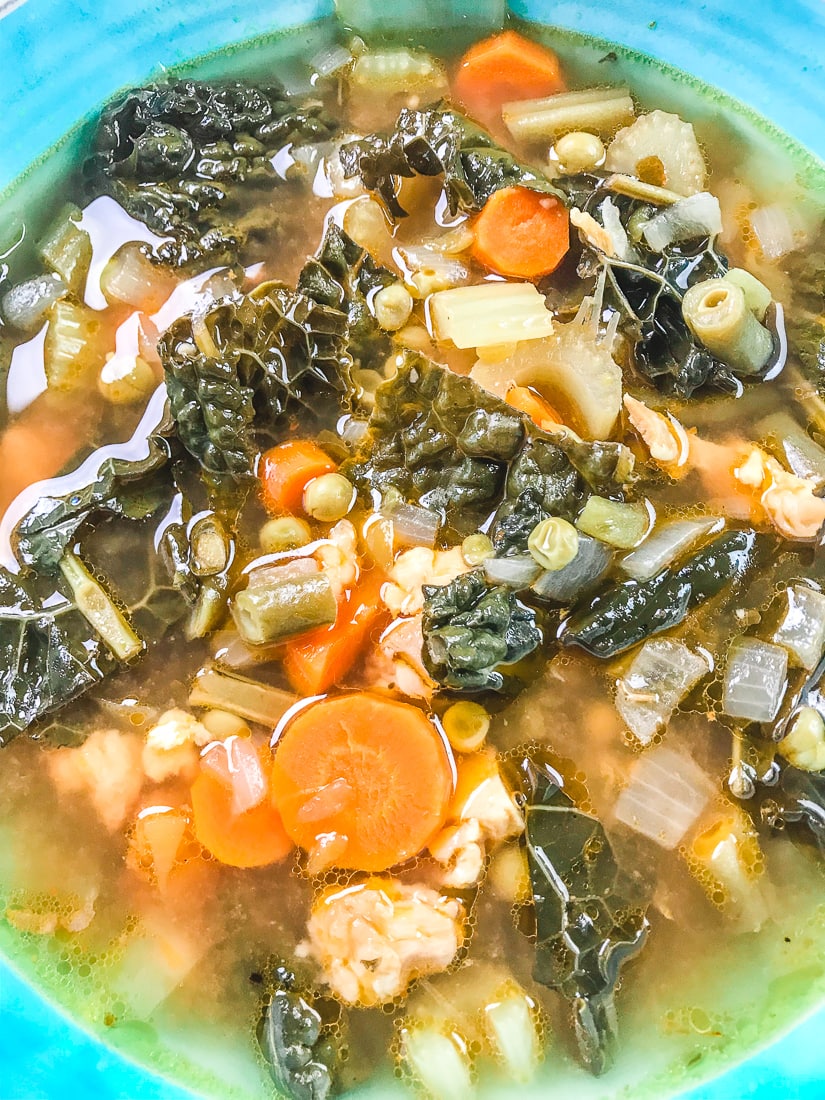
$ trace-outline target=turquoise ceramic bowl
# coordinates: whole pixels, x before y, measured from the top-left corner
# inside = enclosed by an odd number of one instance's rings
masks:
[[[288,26],[303,24],[331,13],[332,0],[278,0],[266,5],[237,0],[115,0],[0,0],[0,71],[3,75],[0,121],[0,191],[103,100],[123,85],[143,82],[154,70]],[[656,57],[743,101],[825,160],[825,4],[820,0],[702,0],[631,0],[512,0],[516,14],[604,38]],[[0,1097],[4,1100],[87,1100],[182,1100],[191,1095],[128,1061],[79,1029],[30,987],[0,958]],[[821,1053],[825,1039],[825,1009],[819,1010],[783,1038],[709,1084],[693,1089],[688,1100],[821,1100],[825,1090]],[[440,0],[415,0],[413,10],[439,11]]]

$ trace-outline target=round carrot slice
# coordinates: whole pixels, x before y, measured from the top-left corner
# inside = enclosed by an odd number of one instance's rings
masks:
[[[317,870],[331,865],[368,871],[383,871],[421,852],[445,821],[453,788],[453,770],[448,748],[433,724],[416,707],[360,692],[318,702],[299,712],[283,733],[276,747],[271,780],[272,793],[288,835],[309,853],[311,865]]]
[[[490,270],[502,275],[534,280],[551,272],[559,265],[569,248],[569,215],[563,204],[555,196],[515,186],[498,189],[488,200],[475,222],[475,239],[473,251],[476,259]]]
[[[195,834],[198,840],[218,861],[231,866],[243,868],[263,866],[282,860],[294,847],[284,829],[279,813],[268,798],[244,813],[235,814],[232,809],[232,791],[210,773],[202,772],[193,783],[190,794],[193,813]]]

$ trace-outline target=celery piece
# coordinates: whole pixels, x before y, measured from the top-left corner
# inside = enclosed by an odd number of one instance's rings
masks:
[[[579,530],[612,546],[628,550],[638,545],[649,531],[651,524],[651,517],[646,506],[641,503],[623,503],[593,495],[589,497],[585,507],[575,523]]]
[[[502,117],[509,131],[517,140],[535,142],[554,139],[573,131],[585,131],[607,136],[618,127],[632,121],[635,115],[634,104],[626,87],[596,88],[561,93],[544,98],[504,103],[502,110]]]
[[[122,661],[127,661],[135,657],[143,651],[144,645],[110,597],[90,573],[79,558],[68,550],[60,561],[60,569],[71,589],[78,609],[101,637],[114,654]]]
[[[549,336],[553,331],[553,320],[538,289],[531,283],[512,283],[496,282],[450,289],[437,292],[429,298],[430,315],[438,338],[451,341],[460,349],[487,347],[532,340]]]
[[[99,314],[87,306],[60,299],[51,307],[44,348],[44,366],[49,389],[69,392],[82,389],[90,384],[95,371],[102,366],[104,359],[101,336],[102,325]]]
[[[80,297],[83,293],[92,257],[92,244],[88,232],[80,227],[81,211],[75,206],[68,206],[40,246],[38,251],[44,263],[62,279],[71,295]]]
[[[323,572],[311,575],[295,577],[267,587],[262,586],[243,590],[235,598],[232,611],[239,633],[246,642],[253,645],[265,645],[282,641],[336,621],[337,603],[329,578]]]

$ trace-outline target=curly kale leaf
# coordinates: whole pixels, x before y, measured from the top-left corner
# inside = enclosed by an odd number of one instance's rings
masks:
[[[443,513],[458,530],[473,530],[479,519],[497,505],[502,494],[509,462],[516,456],[526,437],[524,417],[470,380],[410,352],[395,376],[378,388],[368,436],[354,460],[346,465],[343,472],[365,491],[395,489],[416,502]]]
[[[251,478],[255,460],[261,449],[260,436],[274,433],[286,415],[297,411],[317,422],[326,414],[335,419],[340,407],[351,395],[347,315],[337,308],[318,303],[305,295],[269,284],[238,301],[226,299],[213,304],[205,313],[181,318],[164,334],[159,348],[164,367],[171,408],[181,442],[215,484],[237,484]]]
[[[617,1034],[615,998],[621,967],[644,947],[649,926],[643,907],[639,907],[633,888],[620,869],[601,823],[578,808],[561,788],[543,777],[542,787],[527,807],[525,835],[536,923],[536,954],[533,975],[537,982],[559,991],[573,1007],[575,1029],[582,1061],[594,1074],[602,1074],[611,1064]]]
[[[326,1034],[323,1018],[316,1008],[311,994],[305,989],[299,989],[294,974],[285,966],[278,966],[274,973],[275,986],[259,1027],[259,1042],[273,1080],[280,1093],[294,1100],[326,1100],[336,1092],[338,1053]]]
[[[345,313],[347,317],[349,355],[360,367],[367,368],[375,364],[383,365],[390,350],[390,338],[379,328],[369,304],[370,296],[379,290],[396,282],[396,277],[388,270],[375,262],[367,251],[356,243],[334,223],[330,223],[319,251],[304,267],[299,277],[298,290],[317,303]]]
[[[373,134],[342,145],[339,156],[345,173],[348,177],[360,176],[366,188],[378,194],[394,218],[404,217],[406,213],[398,198],[400,179],[416,176],[443,176],[451,213],[479,211],[495,191],[504,187],[518,185],[551,194],[559,194],[554,185],[538,170],[521,163],[511,154],[499,146],[487,132],[443,104],[439,104],[432,108],[423,110],[404,109],[400,114],[394,130],[388,134]]]
[[[260,87],[237,82],[219,83],[179,80],[130,91],[113,102],[103,111],[97,131],[94,155],[86,169],[96,186],[109,192],[131,214],[160,235],[171,238],[159,250],[160,259],[177,264],[235,256],[242,244],[243,233],[225,218],[238,190],[252,186],[274,187],[280,181],[271,164],[273,154],[290,143],[326,140],[337,130],[318,101],[295,102],[278,84]]]
[[[511,590],[503,586],[489,586],[479,569],[457,577],[445,586],[424,586],[423,653],[425,664],[433,678],[446,687],[464,691],[499,690],[504,686],[504,677],[499,667],[517,662],[537,648],[542,639],[533,610],[522,604]]]
[[[63,581],[34,575],[16,575],[0,566],[0,694],[4,703],[0,712],[0,746],[26,729],[36,720],[84,693],[115,670],[117,663],[102,640],[81,613]]]
[[[64,495],[47,495],[40,498],[13,531],[12,542],[19,563],[41,572],[56,573],[62,556],[80,528],[93,518],[104,514],[140,519],[155,513],[171,499],[172,487],[167,467],[171,454],[170,434],[173,429],[166,408],[165,393],[159,389],[148,406],[141,423],[128,443],[111,445],[96,451],[81,469],[71,475],[72,486]]]

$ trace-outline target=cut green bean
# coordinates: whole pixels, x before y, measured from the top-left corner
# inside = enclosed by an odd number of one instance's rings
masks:
[[[271,727],[297,702],[297,697],[287,692],[232,673],[223,672],[213,668],[205,668],[198,673],[193,682],[188,702],[191,707],[206,707],[228,712],[250,721]]]
[[[83,562],[68,550],[60,561],[60,569],[70,587],[78,609],[119,660],[128,661],[143,652],[144,644],[132,628],[121,611],[87,569]]]
[[[756,375],[765,368],[773,353],[773,336],[757,319],[747,304],[744,292],[741,287],[725,279],[711,279],[696,284],[687,291],[682,302],[682,310],[685,322],[694,334],[710,352],[727,365],[745,375]]]
[[[764,321],[767,311],[773,300],[771,292],[762,282],[745,269],[737,268],[730,268],[723,277],[725,281],[740,287],[744,293],[747,306],[760,322]]]
[[[263,586],[245,589],[235,597],[232,611],[239,633],[249,645],[264,645],[278,643],[316,628],[334,623],[337,612],[337,602],[329,579],[323,572],[304,576],[294,577],[268,587]]]
[[[192,550],[192,571],[199,576],[213,576],[225,570],[229,560],[229,542],[223,525],[216,515],[210,514],[198,520],[193,527],[190,538]]]

